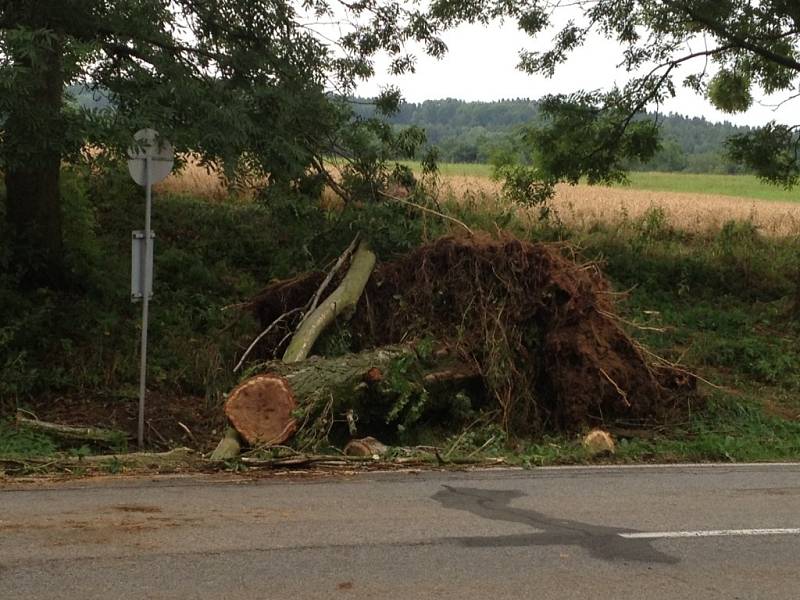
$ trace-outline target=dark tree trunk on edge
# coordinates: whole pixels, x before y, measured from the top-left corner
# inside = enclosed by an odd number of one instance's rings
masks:
[[[6,219],[9,229],[11,253],[11,269],[22,273],[22,283],[27,287],[58,287],[64,282],[62,214],[60,187],[61,156],[65,139],[63,106],[64,80],[61,43],[51,40],[38,49],[40,59],[34,63],[26,56],[17,57],[16,62],[29,70],[22,78],[30,91],[29,97],[12,108],[5,125],[5,151]]]

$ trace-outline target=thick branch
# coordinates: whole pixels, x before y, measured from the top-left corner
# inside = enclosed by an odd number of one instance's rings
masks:
[[[371,251],[366,243],[362,241],[354,255],[350,268],[338,288],[327,298],[305,319],[290,343],[283,357],[285,363],[296,362],[305,358],[311,350],[318,337],[335,318],[347,310],[353,308],[357,303],[374,267],[376,259],[375,254]]]

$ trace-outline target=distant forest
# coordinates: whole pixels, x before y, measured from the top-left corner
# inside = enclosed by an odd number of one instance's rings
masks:
[[[391,123],[399,127],[415,125],[425,130],[430,144],[438,147],[440,160],[446,162],[489,163],[497,153],[512,151],[514,134],[521,127],[539,119],[538,102],[527,99],[511,99],[492,102],[471,102],[455,99],[445,99],[402,104],[398,113],[387,119]],[[712,123],[702,118],[671,114],[659,116],[662,130],[662,150],[648,163],[627,165],[633,170],[703,173],[742,173],[742,168],[728,161],[724,155],[724,142],[731,135],[744,132],[750,128],[737,126],[728,122]],[[84,107],[103,108],[109,106],[109,99],[100,92],[91,92],[78,87],[71,87],[68,92],[73,101]],[[363,117],[373,116],[376,110],[369,100],[356,98],[352,102],[355,113]]]
[[[388,119],[390,123],[401,127],[415,125],[426,130],[429,143],[438,147],[440,160],[446,162],[489,163],[495,154],[511,148],[514,132],[524,125],[534,122],[539,118],[538,102],[527,99],[513,99],[490,102],[471,102],[455,99],[446,99],[402,104],[399,112]],[[637,170],[706,173],[737,173],[743,170],[731,162],[724,157],[724,142],[731,135],[744,132],[750,128],[737,126],[727,122],[714,124],[702,118],[671,114],[659,116],[662,130],[662,149],[652,160],[644,164],[630,164],[630,169]],[[354,99],[353,105],[357,114],[366,117],[374,114],[374,109],[366,99]]]

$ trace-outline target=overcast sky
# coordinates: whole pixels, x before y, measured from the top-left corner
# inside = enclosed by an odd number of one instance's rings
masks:
[[[569,61],[559,69],[553,79],[524,74],[516,69],[519,49],[541,49],[547,47],[547,36],[535,44],[511,23],[503,25],[497,24],[487,28],[477,25],[465,25],[445,33],[443,37],[449,48],[447,55],[439,61],[418,53],[417,72],[399,77],[385,74],[385,61],[379,61],[379,75],[374,79],[361,85],[356,92],[361,96],[375,96],[383,85],[393,84],[399,87],[407,101],[418,102],[428,99],[453,98],[484,101],[523,97],[535,99],[549,93],[563,93],[584,89],[603,89],[614,83],[623,84],[626,80],[626,72],[615,67],[620,61],[620,51],[616,43],[598,37],[572,55]],[[712,121],[729,121],[739,124],[758,125],[774,119],[779,122],[794,124],[800,120],[800,100],[789,101],[778,110],[756,103],[745,113],[730,115],[716,110],[703,97],[680,87],[677,97],[662,106],[662,112],[675,112],[692,116],[702,116]],[[680,81],[685,74],[702,69],[702,58],[696,63],[686,63],[676,81]],[[756,98],[764,104],[777,104],[784,97]]]

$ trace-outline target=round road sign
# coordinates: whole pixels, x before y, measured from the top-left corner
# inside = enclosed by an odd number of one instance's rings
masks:
[[[143,186],[147,184],[146,177],[146,159],[150,156],[150,185],[154,184],[166,178],[170,173],[174,164],[174,151],[172,146],[167,140],[160,138],[158,132],[152,129],[142,129],[134,135],[135,144],[128,149],[128,166],[130,175],[137,184]]]

